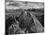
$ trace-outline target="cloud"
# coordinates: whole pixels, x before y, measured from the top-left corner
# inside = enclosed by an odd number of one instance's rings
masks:
[[[21,2],[17,1],[15,2],[6,2],[6,9],[19,9],[20,8],[25,9],[32,8],[30,9],[34,8],[36,9],[43,8],[44,8],[44,3],[34,2],[27,2],[27,4],[24,3],[26,2]],[[17,4],[17,5],[16,6],[16,4]]]

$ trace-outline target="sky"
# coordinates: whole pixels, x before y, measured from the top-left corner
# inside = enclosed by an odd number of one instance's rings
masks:
[[[44,8],[44,4],[42,3],[45,1],[41,0],[24,0],[26,1],[31,1],[31,3],[29,2],[27,5],[22,2],[14,2],[12,3],[15,4],[15,5],[10,5],[8,4],[12,4],[7,1],[25,1],[23,0],[6,0],[6,9],[15,9],[24,8],[22,9],[34,8],[39,9],[40,8]],[[43,2],[41,3],[32,3],[33,2]],[[18,3],[20,4],[17,4],[18,6],[19,7],[16,6],[16,3]]]
[[[6,2],[11,1],[26,1],[37,2],[44,2],[44,0],[6,0]]]

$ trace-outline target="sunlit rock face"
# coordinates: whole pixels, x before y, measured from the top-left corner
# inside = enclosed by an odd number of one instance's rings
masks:
[[[16,10],[17,12],[16,13],[12,13],[10,12],[10,14],[7,13],[8,15],[6,15],[7,30],[9,30],[9,32],[11,34],[13,33],[13,34],[18,34],[19,33],[19,34],[22,34],[23,33],[24,34],[24,33],[36,33],[38,31],[36,30],[35,23],[34,23],[34,19],[36,19],[35,17],[32,17],[32,15],[30,14],[31,12],[28,12],[29,10],[28,11],[27,10],[21,10],[20,8],[19,11],[18,10]],[[37,13],[34,12],[33,15],[35,15],[37,17],[37,19],[41,21],[40,18],[38,16],[40,15]],[[17,12],[21,12],[21,14],[18,14]],[[22,33],[20,31],[23,31]],[[35,21],[36,22],[38,23],[37,21]],[[16,30],[18,30],[16,31]],[[23,32],[25,32],[23,33]],[[18,15],[17,15],[18,14]],[[19,15],[19,16],[18,16]],[[34,18],[34,19],[33,18]],[[41,24],[41,23],[40,23]],[[18,32],[19,31],[19,32]]]
[[[18,21],[19,23],[19,27],[23,30],[24,29],[26,28],[26,30],[28,30],[29,31],[30,30],[30,33],[31,33],[31,29],[30,28],[32,27],[32,24],[34,23],[33,18],[31,17],[30,13],[27,13],[27,14],[26,13],[23,13],[19,16]],[[29,29],[28,29],[29,28]]]
[[[24,33],[37,33],[37,30],[36,27],[38,26],[38,28],[40,30],[39,27],[41,28],[39,25],[42,24],[43,25],[42,23],[43,23],[42,20],[39,19],[42,19],[42,16],[41,15],[43,14],[35,13],[35,12],[34,13],[31,13],[31,11],[29,12],[27,10],[21,10],[20,8],[19,11],[18,10],[16,10],[17,11],[16,13],[12,13],[11,12],[9,13],[7,12],[7,14],[6,14],[6,23],[8,24],[6,26],[8,33],[10,33],[10,34],[18,34],[19,33],[19,34],[24,34]],[[42,23],[39,24],[38,20],[41,21]],[[35,24],[34,21],[36,22],[37,26],[35,26]],[[34,16],[32,17],[32,15],[31,14],[35,15],[35,17]],[[19,14],[17,12],[22,12]],[[36,19],[38,19],[36,20]],[[30,13],[31,13],[31,14]],[[7,15],[8,14],[8,15]],[[18,14],[18,15],[17,14]],[[41,17],[40,17],[41,16]],[[35,19],[35,20],[34,19]]]
[[[15,18],[14,16],[9,16],[9,18],[8,19],[6,19],[6,23],[7,23],[7,29],[10,34],[21,34],[21,33],[24,33],[24,32],[27,33],[28,30],[28,33],[34,32],[33,31],[31,31],[31,28],[33,24],[34,23],[33,18],[31,17],[30,13],[22,13],[19,17],[16,16]],[[23,32],[20,32],[20,31],[23,31]],[[18,21],[18,23],[16,21]],[[19,30],[17,31],[17,30]],[[8,27],[9,26],[9,27]],[[18,31],[19,31],[19,32]],[[18,33],[17,33],[18,32]]]

